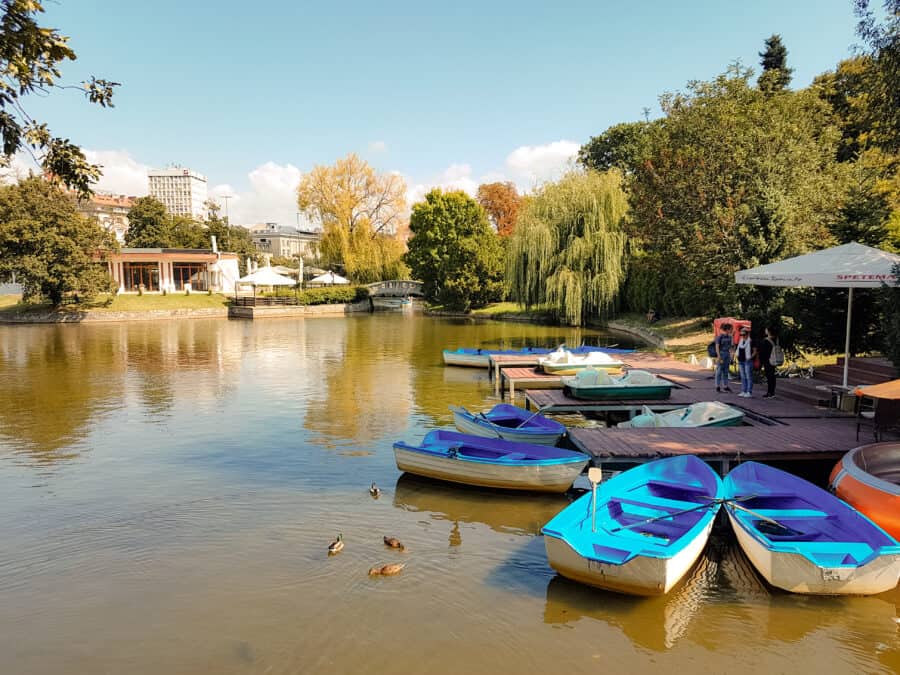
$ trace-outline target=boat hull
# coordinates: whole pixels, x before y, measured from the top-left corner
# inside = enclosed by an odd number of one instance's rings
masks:
[[[511,441],[541,445],[554,446],[559,442],[564,432],[559,433],[525,429],[511,429],[485,423],[481,424],[464,414],[454,411],[454,424],[460,432],[487,438],[500,438]]]
[[[647,385],[627,386],[605,385],[579,387],[570,385],[564,385],[564,393],[569,397],[588,400],[662,400],[670,398],[672,386],[660,385]]]
[[[891,590],[897,586],[900,555],[883,555],[860,567],[844,567],[826,568],[815,564],[801,554],[772,551],[750,534],[729,510],[728,514],[733,530],[742,549],[762,577],[772,586],[795,593],[823,595],[873,595]]]
[[[829,481],[832,491],[839,497],[867,516],[896,539],[900,540],[900,486],[895,481],[900,474],[900,443],[879,443],[859,447],[850,451],[833,469]]]
[[[545,535],[545,546],[549,564],[560,575],[581,583],[606,590],[627,594],[649,596],[666,594],[681,580],[694,565],[705,548],[713,523],[711,519],[709,525],[687,546],[672,558],[661,558],[638,556],[623,564],[619,565],[602,562],[583,557],[564,541],[556,537]]]
[[[443,355],[443,360],[445,365],[485,368],[489,365],[489,354],[481,354],[461,353],[444,350]]]
[[[583,461],[549,465],[501,465],[482,462],[473,462],[458,458],[443,457],[435,454],[419,452],[394,446],[396,463],[399,470],[430,478],[475,486],[513,490],[551,492],[566,492],[590,460],[586,455]]]

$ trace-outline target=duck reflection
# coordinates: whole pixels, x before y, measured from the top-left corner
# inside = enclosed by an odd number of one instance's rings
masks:
[[[461,537],[458,533],[459,522],[484,524],[496,532],[534,535],[540,532],[541,527],[569,503],[565,495],[498,491],[444,483],[404,473],[397,480],[393,500],[394,506],[410,511],[430,513],[431,519],[452,521],[458,535],[451,535],[451,546],[455,538],[461,544]]]

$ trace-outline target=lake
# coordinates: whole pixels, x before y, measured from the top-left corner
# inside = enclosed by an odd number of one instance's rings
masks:
[[[664,598],[640,599],[599,592],[558,578],[547,564],[539,528],[575,496],[516,495],[444,485],[399,475],[391,447],[396,439],[418,440],[427,430],[452,424],[450,404],[481,410],[496,402],[486,371],[443,367],[440,352],[444,347],[607,343],[619,340],[590,331],[513,323],[465,321],[400,313],[345,317],[262,321],[195,320],[97,325],[0,326],[0,672],[14,674],[181,673],[590,673],[729,672],[894,673],[900,671],[900,591],[871,598],[810,598],[773,591],[762,584],[727,533],[716,537],[689,579]],[[371,565],[403,561],[407,567],[397,577],[368,577]],[[384,546],[383,535],[397,536],[407,547],[402,553]],[[326,548],[341,532],[345,550],[330,558]],[[373,481],[384,491],[376,500],[367,491]]]

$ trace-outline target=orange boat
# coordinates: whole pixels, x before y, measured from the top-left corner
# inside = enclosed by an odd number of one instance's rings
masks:
[[[830,485],[835,494],[868,517],[896,539],[900,540],[900,442],[881,442],[858,447],[848,452],[834,468],[830,477]]]

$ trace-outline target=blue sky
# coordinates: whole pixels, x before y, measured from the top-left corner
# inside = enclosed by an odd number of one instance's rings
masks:
[[[660,93],[684,88],[689,79],[710,79],[736,60],[756,68],[765,37],[780,32],[788,49],[796,86],[803,86],[850,54],[856,39],[851,0],[652,2],[393,2],[208,2],[105,0],[60,0],[47,4],[46,22],[70,36],[79,61],[64,66],[64,80],[76,83],[92,74],[122,82],[111,111],[91,106],[72,91],[29,102],[29,112],[47,120],[55,132],[77,141],[107,168],[102,188],[133,194],[146,192],[145,169],[175,162],[207,174],[212,194],[232,194],[232,222],[292,221],[296,211],[290,194],[301,172],[353,151],[382,170],[402,173],[414,198],[436,183],[471,190],[485,179],[511,179],[524,188],[558,174],[577,146],[614,123],[639,119],[645,106],[657,116]]]

